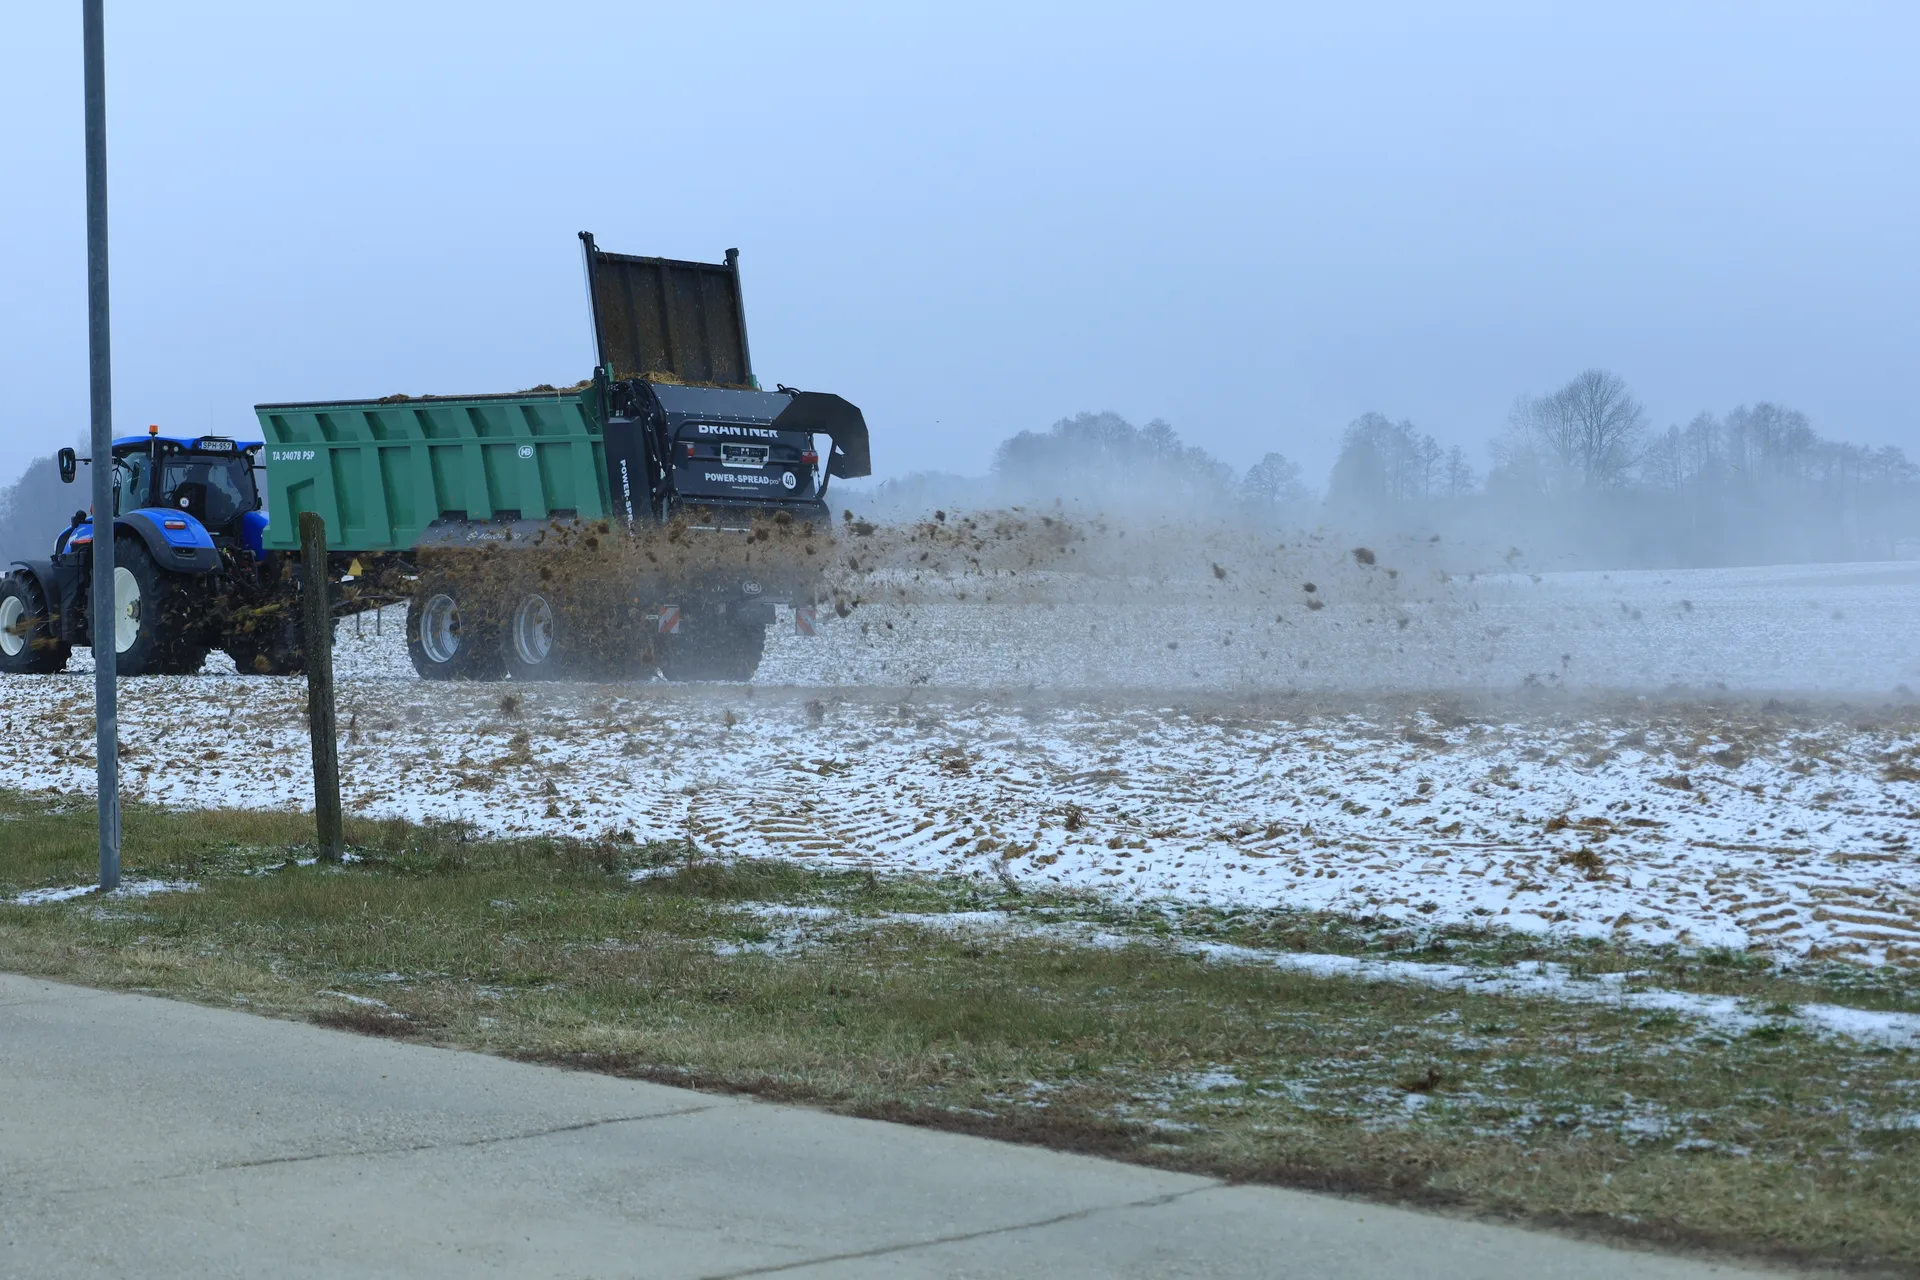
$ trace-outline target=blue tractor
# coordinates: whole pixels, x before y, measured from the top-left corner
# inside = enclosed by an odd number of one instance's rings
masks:
[[[215,436],[162,436],[156,426],[145,436],[121,438],[112,445],[115,561],[112,616],[99,625],[90,616],[94,519],[77,511],[45,560],[17,560],[0,583],[0,672],[51,673],[64,670],[73,647],[94,645],[103,632],[112,636],[121,675],[190,673],[198,670],[210,649],[225,649],[242,673],[288,674],[305,669],[293,592],[297,566],[288,558],[262,549],[267,520],[255,476],[262,443]],[[82,460],[67,448],[58,454],[62,480],[71,484]]]

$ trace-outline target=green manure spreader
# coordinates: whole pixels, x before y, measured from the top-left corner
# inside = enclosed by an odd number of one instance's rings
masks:
[[[295,674],[307,664],[297,596],[308,573],[326,573],[337,616],[405,600],[411,660],[424,678],[651,677],[734,680],[751,677],[782,607],[803,634],[813,630],[833,538],[826,497],[831,478],[869,475],[867,429],[859,409],[834,394],[760,387],[752,372],[735,250],[720,265],[609,254],[581,232],[599,360],[591,377],[573,386],[488,395],[408,397],[257,405],[262,439],[148,433],[114,440],[111,458],[82,459],[60,450],[60,478],[71,484],[81,464],[112,467],[115,567],[111,618],[90,618],[94,513],[77,510],[44,559],[17,560],[0,579],[0,674],[61,672],[74,648],[111,635],[121,674],[194,673],[212,648],[225,650],[242,673]],[[298,517],[309,510],[325,518],[329,549],[326,566],[302,563]]]
[[[664,675],[670,679],[746,680],[758,666],[768,629],[785,608],[801,633],[813,632],[833,535],[826,493],[831,480],[870,474],[867,428],[859,409],[835,394],[760,387],[752,371],[735,250],[717,265],[603,252],[582,232],[599,366],[576,386],[485,395],[257,405],[270,518],[262,543],[262,557],[298,557],[298,513],[323,515],[343,599],[365,606],[406,598],[409,654],[422,677],[479,679]]]

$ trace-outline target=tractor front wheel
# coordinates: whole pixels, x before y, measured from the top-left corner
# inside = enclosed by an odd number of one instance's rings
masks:
[[[187,582],[158,568],[142,541],[124,536],[116,539],[111,612],[103,619],[93,619],[92,636],[96,649],[103,642],[112,643],[117,657],[119,675],[186,674],[198,670],[205,657],[205,648],[186,639],[193,613]]]

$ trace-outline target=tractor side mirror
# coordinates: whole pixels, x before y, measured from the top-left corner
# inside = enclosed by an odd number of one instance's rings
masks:
[[[57,457],[60,475],[63,483],[74,483],[77,471],[77,458],[75,450],[71,448],[63,448],[58,451]]]

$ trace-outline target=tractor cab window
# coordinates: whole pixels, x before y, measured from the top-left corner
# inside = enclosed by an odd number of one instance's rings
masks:
[[[152,458],[145,451],[123,455],[114,460],[114,508],[117,515],[151,505]]]
[[[162,460],[160,506],[185,511],[210,529],[230,529],[236,527],[242,514],[258,509],[260,505],[253,477],[250,458],[242,454],[210,458],[199,454],[173,455]]]

